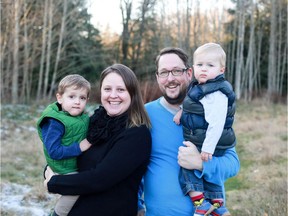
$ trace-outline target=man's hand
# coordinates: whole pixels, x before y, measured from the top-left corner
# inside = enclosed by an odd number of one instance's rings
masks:
[[[179,147],[178,156],[178,164],[182,167],[188,169],[195,169],[201,171],[202,171],[203,167],[201,156],[201,155],[194,144],[193,144],[189,141],[185,141],[182,143],[186,146],[183,146]]]

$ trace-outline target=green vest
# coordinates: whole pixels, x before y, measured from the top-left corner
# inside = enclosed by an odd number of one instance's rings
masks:
[[[65,128],[65,132],[61,140],[61,144],[65,146],[69,146],[74,142],[80,142],[86,138],[86,133],[88,129],[89,121],[89,116],[84,113],[78,116],[70,116],[69,112],[60,111],[57,105],[57,102],[54,102],[47,107],[43,112],[40,118],[37,122],[37,127],[39,136],[43,144],[42,130],[41,132],[41,125],[45,117],[46,118],[53,118],[59,121],[63,124]],[[44,154],[47,162],[53,171],[59,174],[65,174],[77,171],[77,158],[75,157],[67,159],[55,160],[50,157],[43,143]]]

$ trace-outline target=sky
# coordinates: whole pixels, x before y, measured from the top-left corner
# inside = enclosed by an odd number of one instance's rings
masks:
[[[115,33],[121,34],[122,30],[122,19],[120,7],[120,0],[100,0],[102,1],[96,0],[91,0],[91,5],[88,9],[88,13],[92,15],[91,23],[97,28],[101,31],[106,29],[108,27],[110,28],[112,32],[117,32]]]
[[[104,31],[109,26],[110,32],[114,32],[120,34],[122,33],[122,17],[120,7],[120,0],[88,0],[88,13],[92,15],[91,23],[97,28],[101,31]],[[232,6],[231,0],[201,0],[200,2],[203,9],[211,8],[216,7],[222,8],[224,4],[227,8]],[[176,0],[169,0],[170,11],[176,11]],[[133,0],[132,17],[138,5],[139,0]],[[180,3],[186,4],[186,0],[180,1]]]

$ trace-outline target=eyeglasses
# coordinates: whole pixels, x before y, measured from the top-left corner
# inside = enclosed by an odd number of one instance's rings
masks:
[[[157,72],[158,76],[162,78],[165,78],[169,76],[169,73],[172,73],[173,76],[179,76],[183,75],[183,73],[189,68],[185,68],[183,69],[175,69],[168,71],[169,70],[165,71]]]

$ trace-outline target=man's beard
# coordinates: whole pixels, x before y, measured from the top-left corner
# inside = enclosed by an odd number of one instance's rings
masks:
[[[166,100],[169,104],[175,105],[176,104],[180,104],[178,105],[182,104],[183,101],[186,95],[186,91],[181,90],[178,96],[179,97],[174,98],[170,98],[165,92],[164,95],[163,95]]]

